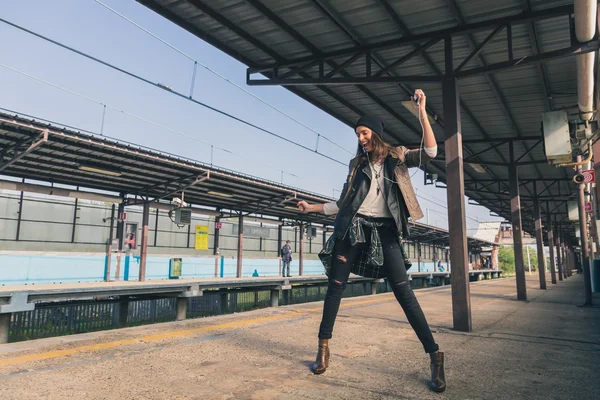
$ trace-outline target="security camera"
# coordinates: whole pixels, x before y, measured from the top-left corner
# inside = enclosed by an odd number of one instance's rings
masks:
[[[584,183],[585,179],[584,175],[580,173],[578,173],[573,177],[573,181],[578,184]]]

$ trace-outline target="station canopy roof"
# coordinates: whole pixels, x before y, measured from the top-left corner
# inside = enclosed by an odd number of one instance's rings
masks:
[[[280,85],[352,127],[360,115],[371,113],[383,117],[387,131],[400,143],[415,147],[420,143],[421,131],[417,120],[402,104],[417,87],[427,93],[428,112],[435,122],[434,129],[442,154],[427,166],[427,173],[438,175],[437,185],[444,186],[446,172],[443,151],[443,118],[442,83],[445,73],[445,37],[452,37],[453,75],[458,79],[465,168],[465,192],[471,202],[485,206],[510,221],[509,171],[510,145],[514,146],[514,159],[518,164],[524,231],[534,234],[533,207],[536,194],[543,213],[557,215],[558,226],[569,227],[566,202],[576,193],[571,170],[550,166],[545,159],[541,133],[542,113],[565,108],[577,114],[577,82],[575,54],[597,50],[600,42],[577,43],[572,33],[573,0],[403,0],[136,0],[144,5],[248,66],[247,83],[253,85]]]

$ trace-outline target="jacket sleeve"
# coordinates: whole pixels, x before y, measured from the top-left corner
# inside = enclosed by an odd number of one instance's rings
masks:
[[[417,167],[421,166],[430,162],[434,157],[429,156],[426,151],[425,148],[421,149],[413,149],[409,150],[404,147],[404,153],[405,163],[408,168]]]
[[[344,200],[346,193],[349,188],[349,181],[352,180],[353,171],[354,163],[354,159],[352,159],[349,164],[349,171],[347,177],[340,195],[340,197],[336,202],[338,210],[341,208],[343,200]]]

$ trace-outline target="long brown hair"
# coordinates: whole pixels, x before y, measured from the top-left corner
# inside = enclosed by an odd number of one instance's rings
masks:
[[[374,163],[383,161],[386,157],[390,154],[391,146],[381,138],[381,136],[374,131],[370,131],[372,132],[371,141],[373,145],[373,150],[369,153],[369,157],[370,161]],[[364,156],[364,152],[362,146],[358,142],[357,156]]]

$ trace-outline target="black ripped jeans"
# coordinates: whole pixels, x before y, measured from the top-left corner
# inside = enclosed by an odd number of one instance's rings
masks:
[[[393,289],[394,295],[406,314],[408,320],[422,344],[426,353],[436,352],[439,348],[434,339],[423,312],[411,287],[396,234],[392,227],[378,227],[382,245],[384,258],[383,271]],[[346,287],[352,264],[356,261],[361,251],[369,246],[368,242],[355,247],[351,245],[348,235],[343,239],[338,239],[335,245],[332,264],[319,333],[319,339],[330,339],[343,293]],[[370,229],[365,227],[365,236],[370,239]]]

